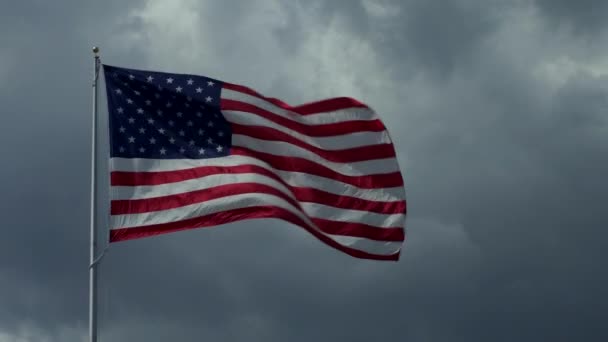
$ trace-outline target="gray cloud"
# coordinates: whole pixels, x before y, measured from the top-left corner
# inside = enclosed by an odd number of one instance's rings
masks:
[[[535,2],[542,15],[546,17],[553,25],[573,30],[576,34],[593,34],[599,31],[604,31],[606,27],[606,22],[604,15],[608,9],[608,5],[605,1],[595,0],[572,1],[564,0],[536,0]]]
[[[251,4],[242,2],[163,4],[151,0],[124,7],[124,3],[46,5],[39,3],[16,3],[0,16],[0,63],[1,127],[5,127],[0,148],[11,167],[0,169],[5,237],[0,242],[0,288],[5,295],[0,301],[0,341],[30,334],[29,340],[74,341],[86,331],[88,210],[88,151],[91,64],[89,44],[101,43],[106,62],[117,65],[180,69],[205,68],[216,77],[245,82],[267,94],[296,101],[337,93],[364,97],[389,125],[402,160],[409,198],[408,240],[400,263],[356,261],[329,249],[296,228],[277,221],[255,221],[128,242],[113,245],[101,266],[101,337],[112,341],[220,340],[308,341],[405,339],[426,341],[515,340],[599,341],[607,339],[601,319],[608,305],[603,267],[606,213],[608,126],[605,116],[608,73],[604,47],[575,51],[586,44],[590,33],[599,41],[606,39],[599,2],[592,12],[590,2],[539,1],[533,2],[458,1],[410,1],[325,1]],[[554,25],[566,23],[576,29],[571,32],[555,32]]]

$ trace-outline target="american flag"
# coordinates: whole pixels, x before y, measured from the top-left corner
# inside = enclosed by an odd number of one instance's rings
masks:
[[[324,243],[355,257],[380,260],[398,260],[405,237],[404,223],[406,210],[404,185],[391,139],[384,125],[373,110],[353,98],[333,98],[293,107],[277,99],[265,97],[250,88],[202,76],[130,69],[104,65],[109,117],[111,189],[110,241],[114,242],[183,230],[213,226],[246,219],[273,218],[284,220],[305,229]]]

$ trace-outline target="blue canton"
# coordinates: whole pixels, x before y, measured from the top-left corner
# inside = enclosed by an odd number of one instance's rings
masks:
[[[108,100],[111,152],[111,157],[166,159],[198,159],[220,157],[229,155],[231,144],[231,127],[220,112],[220,97],[222,82],[217,80],[195,75],[175,74],[121,68],[104,65],[104,73]]]

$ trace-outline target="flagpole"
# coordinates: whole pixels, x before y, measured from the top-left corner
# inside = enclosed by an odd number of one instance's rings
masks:
[[[97,204],[96,193],[96,185],[97,173],[96,162],[97,156],[96,149],[97,127],[97,112],[98,84],[100,64],[99,47],[93,47],[94,61],[93,97],[92,106],[92,118],[91,161],[91,187],[90,210],[90,254],[89,277],[89,342],[97,342],[97,267],[96,252],[97,248],[96,213]]]

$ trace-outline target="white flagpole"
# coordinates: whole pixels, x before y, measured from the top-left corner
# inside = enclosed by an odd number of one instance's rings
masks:
[[[89,277],[89,342],[97,342],[97,267],[96,252],[97,248],[96,213],[97,206],[96,193],[96,183],[97,175],[96,160],[97,156],[96,149],[97,127],[97,113],[98,83],[100,66],[99,47],[93,47],[94,59],[93,101],[92,108],[92,123],[91,156],[91,195],[90,202],[90,254]]]

